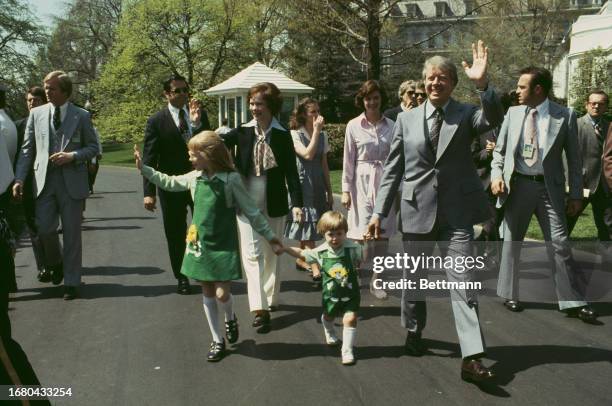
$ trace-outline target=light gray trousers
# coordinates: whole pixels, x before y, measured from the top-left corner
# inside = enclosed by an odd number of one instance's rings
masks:
[[[570,278],[575,266],[569,244],[565,216],[560,216],[554,209],[548,194],[545,183],[517,177],[513,181],[510,194],[505,203],[503,230],[504,239],[497,290],[498,296],[511,300],[519,300],[519,266],[522,246],[519,242],[523,241],[533,214],[535,213],[547,244],[546,251],[551,265],[551,269],[560,310],[584,306],[586,303],[578,292]]]
[[[36,222],[39,238],[44,248],[46,265],[53,266],[63,262],[64,278],[64,286],[79,286],[81,282],[82,252],[81,226],[83,205],[84,200],[71,198],[66,188],[64,177],[60,169],[52,169],[47,172],[44,189],[36,200]],[[63,236],[63,255],[57,231],[60,217],[62,222]]]

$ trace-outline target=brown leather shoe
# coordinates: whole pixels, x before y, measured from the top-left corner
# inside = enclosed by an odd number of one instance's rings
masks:
[[[461,377],[464,381],[476,383],[480,383],[491,379],[495,377],[494,373],[490,369],[486,367],[482,364],[481,360],[477,359],[473,359],[471,360],[463,360],[461,367]]]

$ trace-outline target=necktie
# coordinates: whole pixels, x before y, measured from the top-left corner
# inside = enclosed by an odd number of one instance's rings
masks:
[[[54,109],[53,118],[53,126],[56,131],[58,130],[61,125],[60,109],[59,107],[55,107]]]
[[[539,150],[537,135],[537,127],[536,123],[537,119],[537,110],[533,107],[528,113],[527,117],[525,121],[523,136],[523,141],[524,145],[532,145],[532,152],[531,157],[524,157],[524,161],[527,166],[531,167],[537,162],[538,158],[538,148]]]
[[[182,136],[186,142],[190,139],[189,133],[189,128],[186,119],[185,115],[185,111],[181,108],[179,111],[179,132],[180,130]]]
[[[600,122],[595,122],[593,126],[594,128],[595,134],[596,132],[597,137],[601,139],[603,136],[602,132],[602,128]]]
[[[437,150],[439,138],[440,130],[442,125],[444,112],[441,108],[436,108],[435,113],[434,111],[433,118],[434,122],[430,130],[430,139],[432,144],[434,155],[437,154]]]

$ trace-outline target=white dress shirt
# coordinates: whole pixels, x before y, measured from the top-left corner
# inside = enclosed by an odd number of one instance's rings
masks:
[[[176,108],[176,107],[169,103],[168,104],[168,108],[170,112],[176,126],[180,131],[180,122],[179,113],[180,109]],[[191,122],[190,117],[189,111],[187,109],[184,105],[182,109],[185,113],[185,119],[188,127],[189,137],[193,136],[192,129],[195,125]]]
[[[526,164],[522,156],[524,144],[523,137],[523,133],[525,129],[525,120],[523,124],[515,159],[517,172],[527,175],[543,175],[544,172],[543,165],[544,152],[548,144],[548,134],[550,121],[549,106],[550,104],[548,99],[546,99],[536,107],[537,112],[536,119],[536,124],[538,147],[538,159],[531,167]],[[529,107],[526,111],[526,116],[530,109]]]

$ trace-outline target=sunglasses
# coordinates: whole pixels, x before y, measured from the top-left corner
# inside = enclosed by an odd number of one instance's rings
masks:
[[[171,92],[175,94],[180,94],[182,93],[187,94],[189,93],[189,89],[186,87],[180,87],[182,88],[171,89]]]
[[[416,97],[426,97],[426,93],[416,92],[414,93]]]

